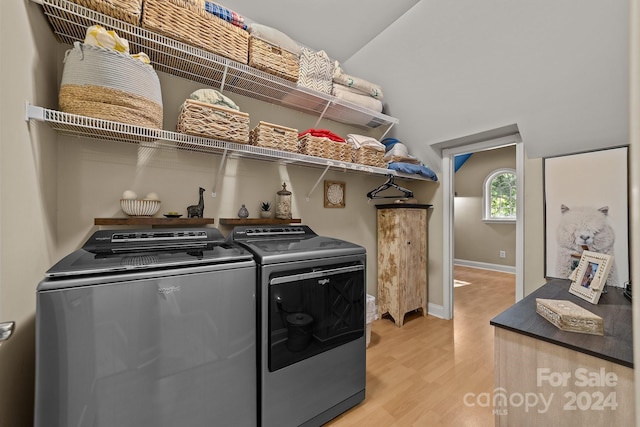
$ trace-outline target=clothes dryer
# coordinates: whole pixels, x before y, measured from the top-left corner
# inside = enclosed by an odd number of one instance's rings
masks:
[[[259,417],[262,427],[301,426],[319,426],[361,402],[365,396],[366,370],[365,314],[366,292],[366,252],[363,247],[343,240],[316,235],[307,225],[283,226],[236,227],[228,239],[243,246],[253,253],[258,266],[257,276],[259,357]]]

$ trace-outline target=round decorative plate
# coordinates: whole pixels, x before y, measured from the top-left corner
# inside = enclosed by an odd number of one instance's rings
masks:
[[[333,184],[328,187],[327,194],[328,201],[333,204],[337,205],[343,202],[343,191],[340,185],[338,184]]]
[[[325,181],[325,207],[345,207],[345,182]]]

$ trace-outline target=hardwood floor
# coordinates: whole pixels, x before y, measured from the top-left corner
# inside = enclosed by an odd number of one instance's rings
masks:
[[[515,303],[515,274],[455,266],[455,278],[471,284],[454,288],[454,320],[448,321],[414,312],[407,314],[403,328],[397,328],[390,318],[385,317],[372,323],[371,341],[367,351],[367,373],[366,400],[326,425],[334,427],[355,426],[398,427],[415,426],[450,426],[461,427],[494,426],[492,407],[465,404],[465,397],[468,393],[467,402],[476,403],[479,393],[492,393],[494,388],[493,375],[493,328],[489,323],[490,319]]]

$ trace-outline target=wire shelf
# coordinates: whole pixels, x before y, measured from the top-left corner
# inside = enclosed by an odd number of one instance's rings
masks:
[[[100,13],[66,0],[32,0],[42,4],[44,12],[57,36],[63,43],[72,44],[76,41],[83,41],[87,27],[97,24],[116,31],[120,36],[128,40],[131,52],[145,52],[150,58],[153,65],[156,70],[248,97],[294,109],[339,122],[366,128],[375,128],[382,125],[390,127],[398,123],[397,119],[323,93],[298,86],[294,83],[246,65],[155,33]]]
[[[146,147],[161,149],[183,150],[220,155],[226,153],[231,157],[247,158],[257,160],[276,161],[283,164],[294,164],[304,166],[378,175],[391,175],[406,179],[415,180],[432,181],[427,178],[416,175],[407,174],[384,168],[339,161],[302,154],[262,147],[199,137],[166,130],[141,127],[123,123],[67,113],[32,105],[27,103],[25,117],[27,121],[33,120],[47,123],[52,128],[60,134],[81,137],[85,137],[102,140],[136,144]]]

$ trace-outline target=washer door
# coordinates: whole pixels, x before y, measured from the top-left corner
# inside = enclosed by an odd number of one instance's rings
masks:
[[[101,284],[38,292],[36,326],[36,427],[176,427],[199,427],[207,425],[257,425],[256,380],[255,265],[246,268],[212,267],[206,269],[198,267],[104,277]]]

